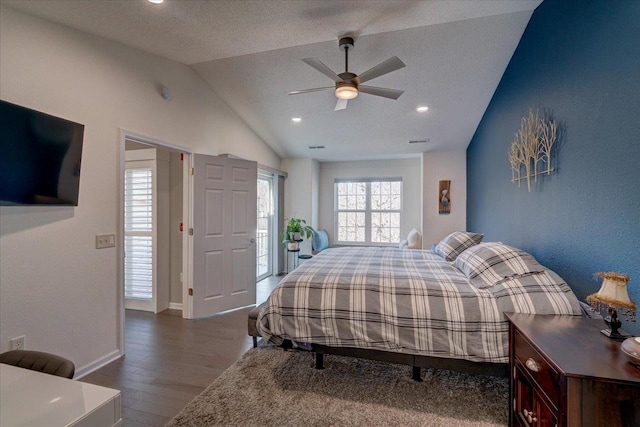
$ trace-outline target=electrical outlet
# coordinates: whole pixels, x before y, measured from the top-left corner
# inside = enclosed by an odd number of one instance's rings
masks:
[[[24,335],[17,337],[10,340],[10,350],[24,350],[25,348],[25,343],[26,337],[27,336]]]
[[[100,235],[96,235],[96,249],[115,247],[115,234],[98,234]]]

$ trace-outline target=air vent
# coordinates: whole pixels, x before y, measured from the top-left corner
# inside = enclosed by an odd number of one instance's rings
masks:
[[[314,149],[323,149],[326,147],[322,145],[318,145],[316,146],[309,146],[308,148],[313,150]]]
[[[410,139],[409,144],[415,144],[428,143],[430,142],[430,138],[426,138],[428,139],[418,140],[411,140]]]

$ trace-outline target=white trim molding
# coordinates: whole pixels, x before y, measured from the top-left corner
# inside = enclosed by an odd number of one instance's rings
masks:
[[[115,361],[124,356],[123,352],[119,350],[114,350],[106,355],[91,362],[79,368],[75,371],[74,380],[78,380],[99,369],[106,365]]]

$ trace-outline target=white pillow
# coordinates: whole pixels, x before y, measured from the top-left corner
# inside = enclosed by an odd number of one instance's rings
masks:
[[[406,240],[402,240],[399,245],[399,249],[405,249],[408,245],[408,240],[404,239]]]
[[[412,249],[422,249],[422,236],[420,232],[415,228],[412,228],[412,229],[409,233],[407,238],[408,244],[407,248]]]

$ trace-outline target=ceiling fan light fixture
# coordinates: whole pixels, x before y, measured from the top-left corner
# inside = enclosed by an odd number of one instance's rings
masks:
[[[356,87],[350,86],[345,86],[347,85],[343,86],[340,86],[335,89],[335,96],[339,99],[349,100],[352,99],[356,98],[358,95],[358,91]]]

